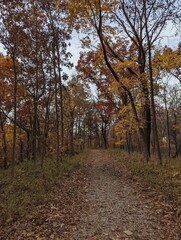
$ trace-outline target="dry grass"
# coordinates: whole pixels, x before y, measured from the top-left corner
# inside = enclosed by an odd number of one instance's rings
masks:
[[[33,207],[46,201],[48,193],[54,185],[59,183],[62,181],[62,177],[66,175],[67,176],[74,170],[80,166],[81,161],[87,158],[87,152],[85,152],[80,154],[73,157],[64,157],[63,162],[58,165],[53,160],[47,159],[42,170],[40,162],[35,162],[29,161],[24,162],[16,167],[16,175],[13,181],[10,175],[10,170],[0,170],[0,194],[1,198],[0,205],[0,213],[2,218],[8,218],[12,216],[21,215],[26,213],[29,211],[33,211]]]
[[[144,183],[155,189],[157,192],[163,194],[166,200],[173,202],[179,206],[180,204],[181,206],[181,160],[180,158],[176,159],[171,159],[169,160],[165,158],[163,166],[160,166],[158,161],[156,157],[151,158],[149,163],[145,163],[143,155],[136,153],[129,154],[126,152],[118,150],[111,150],[108,152],[112,155],[111,156],[120,161],[130,170],[132,174],[138,176],[142,179],[143,179]]]

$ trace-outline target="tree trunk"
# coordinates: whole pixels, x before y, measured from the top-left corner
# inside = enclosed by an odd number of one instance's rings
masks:
[[[23,162],[24,158],[23,149],[24,149],[23,145],[23,141],[24,140],[20,139],[19,146],[19,161],[22,162]]]
[[[32,137],[32,160],[36,161],[37,155],[36,157],[36,152],[37,136],[37,116],[38,118],[37,113],[37,100],[35,96],[34,103],[34,109],[33,122]]]
[[[57,84],[56,69],[54,73],[55,73],[55,101],[56,117],[56,124],[55,122],[56,130],[56,157],[58,163],[60,160],[60,147],[59,132],[59,119],[58,104],[58,93]],[[55,66],[54,67],[55,69]]]
[[[53,36],[54,42],[52,44],[53,63],[54,79],[55,95],[54,93],[55,105],[55,122],[56,138],[56,160],[58,164],[60,160],[60,147],[59,130],[59,115],[58,98],[58,85],[57,72],[56,65],[57,67],[56,54],[56,41],[54,27],[53,23],[52,22]]]
[[[2,117],[2,113],[0,112],[1,127],[2,135],[2,142],[3,156],[3,163],[4,169],[7,169],[8,165],[7,167],[7,147],[6,138],[6,134],[4,129],[4,125]]]
[[[30,134],[27,130],[26,134],[27,144],[26,155],[28,160],[30,160],[30,155],[31,151],[30,146],[31,145],[30,140]]]
[[[162,165],[162,158],[160,146],[158,132],[157,126],[156,113],[155,109],[154,92],[154,81],[153,77],[152,60],[152,52],[151,54],[152,46],[150,41],[150,37],[148,28],[148,24],[149,24],[147,20],[147,11],[146,4],[144,1],[145,7],[145,17],[144,15],[145,21],[145,27],[147,40],[148,48],[148,54],[149,72],[150,87],[151,105],[152,114],[153,124],[153,135],[154,137],[157,150],[157,153],[160,164]]]
[[[150,86],[151,102],[152,111],[153,123],[153,127],[154,133],[153,135],[155,139],[155,142],[157,150],[157,155],[160,163],[162,166],[162,158],[160,146],[158,132],[157,126],[156,113],[155,109],[154,94],[153,76],[152,73],[152,64],[151,60],[152,62],[151,55],[151,47],[149,47],[149,65],[150,81]]]
[[[166,93],[164,88],[164,101],[166,113],[166,120],[167,130],[168,144],[168,155],[169,159],[171,155],[171,146],[170,133],[170,129],[169,118],[169,114],[167,104]]]
[[[177,137],[177,132],[176,128],[175,128],[174,132],[174,136],[175,150],[175,157],[179,156],[178,155],[178,150]],[[174,110],[174,123],[175,127],[177,125],[177,116]]]
[[[104,143],[104,147],[106,150],[108,146],[107,137],[107,121],[104,121],[102,118],[102,135]]]
[[[74,133],[73,132],[74,122],[72,121],[70,125],[70,153],[73,157],[74,153]]]
[[[129,154],[133,151],[132,141],[132,137],[131,133],[126,132],[128,133],[126,133],[126,138],[127,150]]]
[[[32,158],[35,162],[36,161],[37,155],[37,132],[38,114],[38,98],[39,80],[39,68],[38,51],[38,28],[37,21],[37,17],[36,15],[36,20],[35,24],[36,28],[36,38],[35,57],[36,67],[35,78],[35,82],[34,99],[34,107],[33,124],[32,141]]]
[[[46,105],[45,121],[44,126],[44,130],[42,136],[42,140],[41,155],[41,166],[42,168],[44,164],[44,160],[46,153],[46,144],[48,135],[49,127],[49,110],[50,98],[51,92],[49,89],[49,94],[48,99]]]
[[[13,54],[12,58],[13,62],[14,80],[14,94],[13,92],[14,96],[14,115],[13,120],[14,124],[13,133],[13,150],[12,154],[11,169],[11,176],[14,177],[15,173],[15,169],[16,153],[16,143],[17,127],[17,83],[18,85],[17,79],[17,75],[16,62],[14,54]]]
[[[145,143],[147,150],[149,158],[148,157],[148,161],[150,157],[150,145],[151,129],[151,115],[150,104],[149,106],[147,102],[145,108],[145,115],[146,125],[144,129],[145,139],[146,142]]]
[[[60,121],[61,127],[61,156],[62,158],[62,154],[64,149],[64,111],[63,113],[64,109],[63,104],[64,106],[63,101],[63,90],[62,85],[61,68],[61,62],[59,48],[59,42],[57,34],[56,36],[56,40],[57,54],[58,76],[59,80],[60,96],[60,115],[61,123]]]

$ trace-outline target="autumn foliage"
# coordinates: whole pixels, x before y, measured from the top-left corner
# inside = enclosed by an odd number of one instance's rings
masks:
[[[166,27],[171,21],[176,25],[179,14],[176,7],[176,1],[157,1],[156,6],[154,1],[139,1],[137,5],[133,0],[125,1],[53,1],[41,0],[39,1],[4,1],[0,3],[1,12],[0,27],[0,41],[6,51],[0,55],[0,161],[1,167],[7,168],[11,166],[13,176],[16,163],[31,159],[35,161],[40,160],[42,167],[47,157],[54,156],[58,163],[66,153],[73,155],[87,147],[113,147],[117,146],[126,149],[130,152],[134,150],[143,152],[146,160],[148,161],[152,153],[156,152],[162,165],[162,149],[168,148],[169,155],[177,156],[181,148],[178,142],[180,135],[179,101],[180,95],[176,88],[165,84],[169,78],[180,83],[180,46],[173,48],[159,45],[159,38]],[[75,31],[80,32],[82,48],[74,76],[69,76],[69,70],[74,66],[70,59],[75,52],[69,52],[69,47],[72,35]],[[167,130],[163,130],[163,124]]]

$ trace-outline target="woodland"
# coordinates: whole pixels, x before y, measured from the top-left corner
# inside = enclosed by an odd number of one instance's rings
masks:
[[[130,177],[129,170],[134,175],[141,176],[142,182],[148,182],[157,189],[151,196],[158,197],[160,192],[179,205],[181,201],[180,171],[181,165],[181,45],[179,41],[181,12],[180,0],[81,0],[0,0],[0,45],[4,50],[0,55],[0,191],[1,197],[0,210],[8,220],[5,231],[0,228],[0,239],[58,239],[54,236],[65,227],[67,223],[79,218],[80,212],[90,200],[91,214],[95,205],[100,212],[99,203],[109,207],[118,197],[117,192],[128,200],[115,205],[115,216],[119,211],[127,217],[127,209],[124,204],[130,201],[145,208],[137,211],[138,224],[148,226],[146,218],[149,204],[138,198],[138,193],[130,187],[135,184],[141,190],[140,182]],[[20,214],[33,204],[40,207],[37,212],[42,219],[42,224],[46,224],[43,214],[48,205],[41,208],[41,204],[49,191],[51,195],[50,214],[55,210],[54,218],[62,211],[63,221],[60,228],[56,221],[51,223],[57,229],[54,233],[46,232],[48,226],[44,227],[42,238],[38,235],[27,235],[28,218],[20,219],[19,225],[13,220],[12,213],[16,211]],[[163,205],[155,210],[164,222],[163,238],[153,237],[149,238],[149,228],[133,239],[180,239],[181,233],[175,231],[171,237],[173,219],[181,210],[173,212],[167,205]],[[69,173],[79,167],[88,158],[92,169],[73,175]],[[22,238],[12,234],[12,238],[7,238],[7,232],[11,233],[21,225]],[[80,38],[81,48],[73,48],[75,35]],[[91,239],[85,234],[83,238],[68,238],[68,230],[64,228],[65,239]],[[86,191],[93,193],[88,195],[83,207],[80,202]],[[133,231],[123,229],[124,235],[131,236]],[[121,162],[119,168],[117,163],[111,163],[110,159],[116,159]],[[104,198],[108,187],[112,196]],[[125,186],[125,193],[119,191],[120,184]],[[160,209],[167,208],[168,214],[163,215]],[[78,62],[73,62],[74,56],[79,54]],[[102,227],[106,233],[111,225]],[[94,239],[119,239],[115,238],[99,237]],[[87,190],[86,181],[90,183],[91,189]],[[84,215],[85,221],[90,226],[88,217]],[[76,211],[72,208],[76,200]],[[38,227],[35,219],[31,222]],[[89,159],[87,151],[92,151]],[[92,229],[96,229],[97,219]],[[59,211],[53,204],[60,206]],[[117,225],[121,218],[117,216]],[[14,227],[8,227],[13,221]],[[165,238],[166,231],[170,236]],[[167,45],[165,39],[169,40]]]
[[[180,8],[179,1],[142,0],[134,1],[130,0],[124,1],[53,1],[43,0],[37,1],[1,1],[0,6],[0,41],[6,51],[6,55],[1,53],[0,58],[0,160],[1,169],[11,168],[12,177],[15,172],[15,165],[25,160],[40,161],[42,166],[47,157],[54,156],[57,162],[61,162],[63,155],[73,155],[86,148],[120,148],[130,152],[136,151],[144,154],[145,161],[148,161],[153,154],[163,165],[163,158],[169,159],[178,157],[181,151],[180,120],[180,101],[181,97],[180,82],[181,45],[179,41],[175,47],[162,45],[162,33],[168,24],[172,24],[175,34],[179,33]],[[74,66],[71,59],[75,52],[68,52],[73,30],[77,31],[81,37],[82,48],[76,68],[75,74],[71,75],[66,72]],[[91,88],[96,89],[96,94],[91,94]]]

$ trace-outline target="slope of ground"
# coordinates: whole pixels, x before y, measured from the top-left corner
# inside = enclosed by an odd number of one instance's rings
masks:
[[[49,194],[49,201],[36,207],[30,214],[16,220],[10,218],[1,228],[0,240],[10,239],[9,240],[23,239],[30,240],[47,240],[51,239],[58,240],[120,240],[140,240],[155,240],[163,239],[172,240],[177,240],[181,239],[181,223],[179,215],[172,206],[166,204],[153,196],[147,191],[144,192],[142,188],[127,172],[125,168],[121,167],[120,163],[110,158],[104,151],[98,150],[92,150],[85,164],[78,170],[69,176],[65,177],[60,184],[54,187]]]

